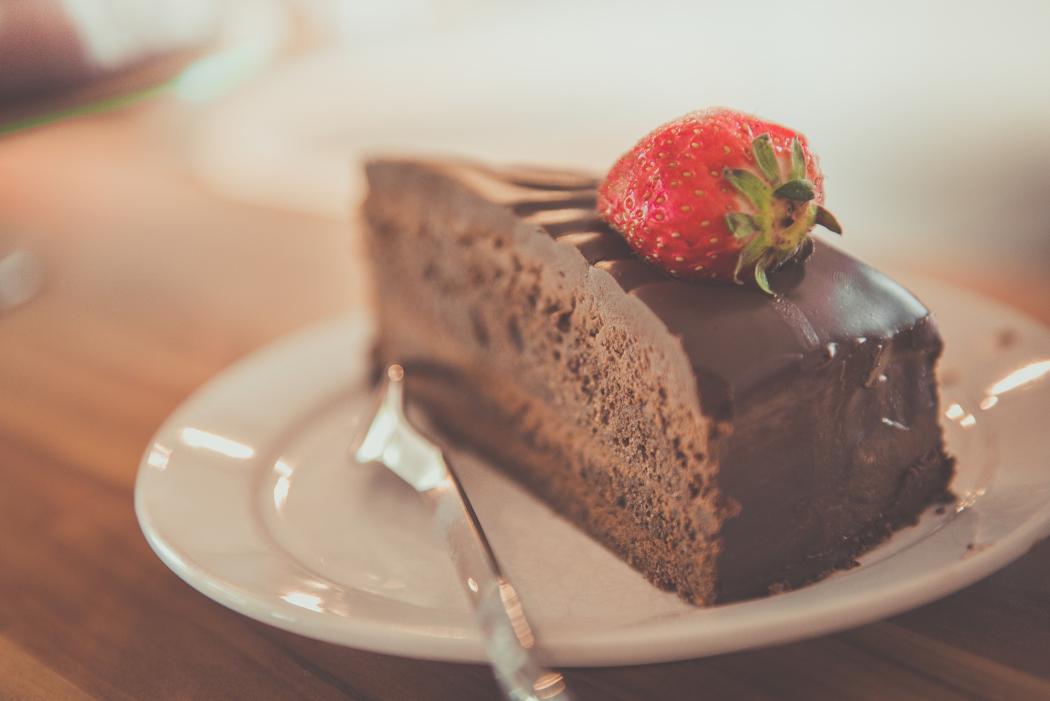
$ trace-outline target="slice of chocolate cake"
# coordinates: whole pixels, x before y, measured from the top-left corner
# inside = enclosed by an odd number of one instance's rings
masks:
[[[410,391],[448,435],[476,449],[656,583],[699,605],[741,599],[800,585],[851,564],[856,556],[945,497],[953,468],[942,447],[934,372],[941,345],[933,319],[918,300],[883,274],[820,241],[806,262],[791,262],[768,276],[776,298],[755,287],[675,280],[634,257],[622,238],[596,217],[596,180],[570,173],[518,169],[498,171],[463,163],[386,160],[368,163],[369,194],[364,205],[377,292],[379,362],[399,362],[409,367]]]

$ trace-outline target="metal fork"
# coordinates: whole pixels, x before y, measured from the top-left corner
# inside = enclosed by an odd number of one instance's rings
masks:
[[[507,698],[517,701],[572,701],[561,674],[544,668],[537,659],[538,648],[536,638],[526,618],[520,598],[500,566],[465,492],[446,455],[435,445],[414,429],[404,415],[404,368],[392,364],[387,370],[385,382],[379,393],[378,406],[365,432],[354,444],[353,455],[358,463],[381,463],[418,491],[432,507],[436,524],[446,538],[454,565],[479,622],[488,656],[496,677]]]

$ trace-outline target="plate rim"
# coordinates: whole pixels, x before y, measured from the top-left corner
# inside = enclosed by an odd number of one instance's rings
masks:
[[[982,579],[1013,562],[1050,534],[1050,500],[1039,510],[990,547],[947,565],[883,587],[859,603],[853,595],[824,604],[816,617],[812,606],[790,607],[771,605],[780,595],[719,606],[708,610],[729,611],[765,605],[770,609],[762,621],[746,617],[724,638],[697,637],[698,619],[691,616],[661,621],[660,626],[635,625],[564,635],[544,635],[543,646],[549,662],[562,666],[599,667],[674,661],[769,646],[825,635],[896,615],[959,590]],[[486,663],[487,659],[479,638],[429,626],[397,624],[372,618],[346,618],[310,611],[222,581],[168,543],[150,515],[145,497],[150,447],[172,431],[201,398],[220,390],[233,377],[253,370],[306,343],[307,338],[346,334],[350,326],[365,334],[373,327],[370,316],[361,308],[295,330],[247,353],[194,389],[171,411],[147,443],[137,471],[134,493],[134,511],[145,540],[161,561],[187,584],[214,601],[252,619],[292,632],[335,644],[403,657],[452,662]],[[1037,329],[1050,341],[1050,327],[1009,305],[926,275],[907,275],[904,284],[921,281],[921,287],[936,286],[962,299],[970,298],[992,307],[1026,326]]]

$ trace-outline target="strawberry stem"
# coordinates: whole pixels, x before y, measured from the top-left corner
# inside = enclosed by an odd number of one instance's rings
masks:
[[[842,229],[837,220],[828,210],[813,201],[816,197],[816,187],[807,177],[807,167],[804,150],[798,137],[792,140],[790,160],[790,178],[785,182],[781,182],[781,161],[776,157],[770,134],[762,134],[752,140],[752,149],[759,173],[744,169],[724,168],[723,175],[754,209],[754,213],[730,212],[725,215],[725,223],[735,238],[743,242],[732,277],[739,284],[745,271],[751,270],[756,284],[765,293],[773,295],[768,279],[768,271],[794,258],[808,240],[808,232],[818,223],[836,233],[841,233]]]

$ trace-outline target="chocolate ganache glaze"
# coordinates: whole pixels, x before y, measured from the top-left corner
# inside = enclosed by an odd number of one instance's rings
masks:
[[[678,337],[696,374],[704,412],[726,423],[719,444],[721,490],[742,508],[725,526],[719,586],[734,597],[763,595],[769,587],[797,585],[841,564],[844,553],[859,553],[905,522],[951,473],[952,464],[939,449],[929,450],[930,435],[939,435],[932,363],[941,353],[941,342],[929,311],[903,287],[875,269],[822,241],[815,243],[810,254],[770,274],[770,285],[778,294],[772,299],[753,286],[680,281],[636,258],[624,240],[595,212],[597,180],[580,179],[564,198],[515,201],[509,205],[517,215],[538,220],[542,229],[559,241],[575,246],[590,264],[611,274],[625,291],[644,302]],[[903,479],[890,483],[877,479],[879,463],[913,465]],[[513,184],[549,191],[561,189],[557,182],[517,177]],[[829,441],[798,440],[816,425],[835,437]],[[779,561],[779,569],[771,580],[764,563]],[[840,536],[855,524],[853,538],[843,544]],[[887,369],[902,376],[892,383],[883,371]],[[543,224],[542,213],[563,213]],[[785,534],[783,524],[794,523],[798,531]],[[878,509],[891,498],[896,508]],[[951,496],[942,491],[934,497],[944,501]]]
[[[790,263],[769,274],[774,299],[753,286],[680,281],[638,259],[620,236],[599,218],[595,209],[597,180],[572,173],[526,169],[496,171],[463,163],[445,163],[435,167],[564,244],[574,247],[590,265],[609,274],[626,293],[642,301],[679,341],[696,377],[702,412],[713,419],[710,448],[718,461],[718,487],[735,512],[722,526],[716,588],[718,601],[746,598],[805,583],[838,568],[903,524],[913,522],[926,504],[947,498],[953,462],[944,454],[938,422],[934,365],[942,349],[935,323],[928,310],[904,288],[876,270],[821,240],[815,243],[808,258]]]

